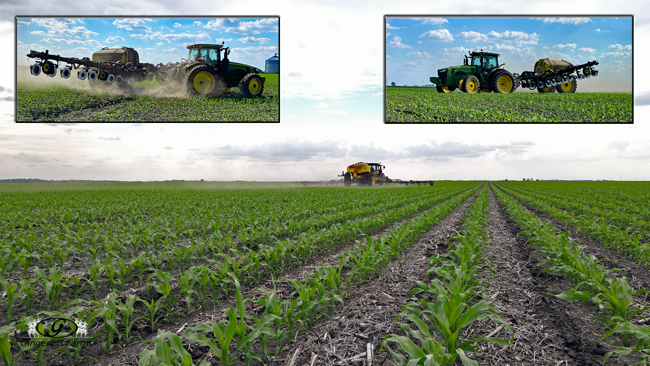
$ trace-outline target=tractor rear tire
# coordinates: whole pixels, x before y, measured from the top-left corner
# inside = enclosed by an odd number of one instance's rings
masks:
[[[572,80],[574,81],[568,81],[567,83],[563,82],[559,85],[555,87],[558,93],[575,93],[577,89],[577,80]],[[567,86],[564,85],[567,84]]]
[[[472,75],[467,75],[463,80],[461,86],[461,91],[465,92],[466,93],[478,93],[481,87],[479,79],[476,76]]]
[[[213,68],[207,65],[198,65],[191,69],[187,75],[186,84],[189,95],[211,96],[216,94],[223,84],[223,80],[214,72]]]
[[[515,88],[515,82],[513,76],[509,71],[505,70],[498,70],[493,74],[492,81],[491,90],[496,93],[510,93],[514,92]]]
[[[246,98],[258,97],[262,95],[264,87],[263,81],[259,75],[254,73],[250,73],[243,78],[239,84],[239,88],[242,93]]]

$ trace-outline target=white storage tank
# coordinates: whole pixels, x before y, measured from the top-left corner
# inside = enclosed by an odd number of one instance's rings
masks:
[[[279,72],[279,57],[277,53],[274,56],[266,60],[265,67],[265,73],[274,74],[280,73]]]

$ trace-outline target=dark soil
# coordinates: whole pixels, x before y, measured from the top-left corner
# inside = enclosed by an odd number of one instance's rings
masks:
[[[474,195],[425,235],[413,246],[404,253],[402,258],[389,264],[377,278],[370,282],[352,289],[343,309],[329,320],[312,328],[308,334],[302,336],[303,340],[294,343],[272,364],[277,365],[288,364],[295,358],[294,365],[308,365],[361,364],[357,361],[344,361],[366,352],[369,342],[374,348],[373,359],[376,365],[394,364],[388,352],[379,350],[383,339],[388,334],[402,331],[394,321],[406,300],[413,296],[407,293],[413,288],[417,280],[425,280],[428,267],[428,258],[435,253],[445,250],[448,241],[461,226],[460,219],[464,216],[473,200]],[[316,354],[316,359],[312,364],[312,356]]]
[[[491,192],[491,218],[490,235],[493,243],[485,253],[492,259],[494,269],[498,277],[494,279],[490,272],[486,273],[484,279],[492,285],[490,292],[491,304],[501,310],[503,318],[512,325],[515,332],[513,347],[490,346],[490,352],[484,352],[484,357],[492,364],[527,365],[535,364],[554,365],[586,365],[601,366],[604,354],[616,348],[600,340],[605,333],[605,329],[600,323],[592,323],[591,319],[600,314],[593,305],[579,301],[567,301],[557,298],[550,294],[558,294],[568,289],[574,283],[563,276],[543,272],[537,263],[545,257],[539,253],[532,254],[537,248],[527,243],[528,237],[517,235],[522,230],[516,224]],[[632,356],[617,359],[613,357],[608,360],[608,365],[629,365],[635,362]],[[502,330],[501,335],[507,334]]]

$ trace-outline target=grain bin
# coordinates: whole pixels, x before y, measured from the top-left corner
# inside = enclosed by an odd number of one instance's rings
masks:
[[[265,73],[275,74],[279,73],[279,57],[277,53],[274,56],[266,60],[265,67]]]

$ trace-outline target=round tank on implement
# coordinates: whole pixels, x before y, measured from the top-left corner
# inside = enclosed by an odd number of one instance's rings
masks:
[[[548,58],[544,59],[537,61],[534,68],[534,72],[537,74],[541,74],[549,70],[558,71],[570,66],[574,66],[571,63],[564,60],[552,60]]]
[[[279,72],[279,57],[277,53],[274,56],[266,60],[265,65],[265,73],[274,74],[280,73]]]

